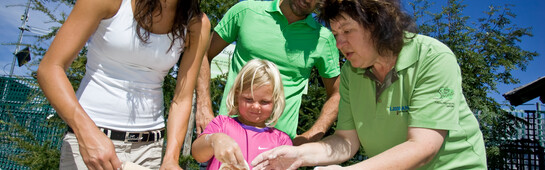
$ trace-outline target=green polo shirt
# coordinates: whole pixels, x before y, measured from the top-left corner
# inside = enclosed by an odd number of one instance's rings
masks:
[[[214,29],[220,35],[222,39],[229,43],[236,41],[236,45],[229,69],[228,77],[220,109],[220,114],[224,115],[228,113],[225,104],[228,92],[233,84],[236,76],[241,68],[249,61],[256,58],[269,60],[277,65],[281,75],[285,93],[286,101],[286,107],[276,126],[276,128],[285,132],[292,138],[296,136],[296,132],[298,121],[299,110],[301,103],[301,97],[305,90],[312,68],[316,67],[321,77],[330,78],[340,75],[338,50],[336,48],[335,39],[331,32],[320,24],[310,15],[305,19],[289,24],[286,18],[282,13],[279,7],[279,0],[274,1],[243,1],[236,4],[228,11],[220,22]]]
[[[477,120],[468,106],[462,93],[461,80],[461,72],[454,55],[448,47],[435,39],[418,34],[414,39],[407,40],[399,56],[395,67],[397,71],[398,79],[385,89],[375,101],[376,83],[364,74],[366,70],[352,67],[349,62],[345,63],[341,70],[340,100],[337,130],[356,130],[360,141],[367,155],[371,157],[406,141],[408,127],[415,127],[448,130],[448,134],[442,146],[434,159],[421,169],[486,169],[486,154],[482,135]]]

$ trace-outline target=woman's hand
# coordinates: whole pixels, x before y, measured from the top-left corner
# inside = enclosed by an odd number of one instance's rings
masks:
[[[82,134],[78,135],[79,149],[83,160],[87,167],[92,170],[97,169],[103,170],[120,169],[121,167],[122,163],[118,158],[115,151],[115,148],[112,142],[105,134],[101,132],[97,128],[96,132]]]
[[[255,158],[252,162],[254,169],[270,169],[295,170],[302,165],[303,162],[298,155],[297,147],[285,145],[278,147],[262,153]]]

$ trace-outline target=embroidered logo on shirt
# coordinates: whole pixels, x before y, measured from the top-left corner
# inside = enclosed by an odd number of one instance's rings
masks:
[[[451,100],[453,99],[454,91],[453,89],[444,87],[445,88],[440,88],[438,91],[438,95],[435,99],[435,103],[444,105],[445,106],[448,108],[454,108],[454,104]]]
[[[437,98],[442,99],[452,99],[454,94],[454,90],[450,88],[440,88],[438,92],[439,93],[439,97]]]
[[[265,150],[269,148],[263,148],[260,146],[258,146],[258,150]]]

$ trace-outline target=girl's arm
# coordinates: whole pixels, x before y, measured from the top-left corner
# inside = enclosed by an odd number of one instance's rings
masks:
[[[229,164],[238,167],[245,167],[245,160],[241,150],[239,146],[234,139],[227,135],[223,133],[214,133],[210,134],[204,134],[198,137],[194,142],[192,146],[192,154],[193,158],[199,162],[205,162],[209,160],[213,156],[219,161],[225,164]]]
[[[85,163],[90,169],[116,169],[121,167],[121,163],[117,157],[112,142],[98,129],[94,123],[85,112],[77,100],[73,89],[65,73],[85,43],[95,31],[101,20],[112,17],[117,11],[121,3],[121,0],[78,0],[66,21],[57,32],[56,36],[42,60],[37,71],[37,76],[38,82],[45,95],[62,119],[73,129],[78,141],[80,152]]]
[[[211,134],[203,134],[196,138],[194,142],[192,144],[192,148],[191,150],[193,158],[198,162],[205,162],[211,159],[214,153],[213,147],[212,146],[212,142],[210,138],[216,134],[218,133],[213,133]]]
[[[196,17],[191,20],[189,26],[189,36],[187,41],[188,45],[183,55],[179,68],[174,96],[171,105],[167,122],[167,142],[165,154],[163,160],[161,169],[172,167],[179,168],[178,161],[181,148],[186,134],[192,102],[193,94],[195,87],[197,77],[204,53],[206,51],[209,40],[210,25],[208,17],[203,13],[200,17]]]

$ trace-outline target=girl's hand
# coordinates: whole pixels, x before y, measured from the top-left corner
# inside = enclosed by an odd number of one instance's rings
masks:
[[[245,160],[241,150],[239,146],[234,139],[233,139],[227,135],[222,133],[216,133],[212,134],[208,134],[211,136],[206,136],[211,138],[211,145],[214,151],[214,155],[216,159],[224,164],[229,164],[235,167],[245,167]]]

